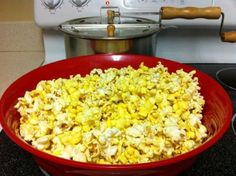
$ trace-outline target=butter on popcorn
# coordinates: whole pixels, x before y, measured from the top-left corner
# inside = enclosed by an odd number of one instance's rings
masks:
[[[203,96],[200,93],[200,89],[197,76],[194,78],[195,70],[188,73],[181,69],[171,73],[159,62],[154,68],[148,68],[142,63],[138,69],[134,69],[130,66],[119,69],[111,68],[106,70],[96,69],[92,70],[89,75],[82,77],[78,74],[70,77],[69,79],[61,78],[50,80],[46,80],[39,82],[35,89],[31,91],[27,91],[23,97],[19,98],[15,107],[21,115],[20,124],[20,134],[22,138],[36,148],[56,156],[83,162],[90,162],[104,164],[129,164],[150,162],[168,158],[190,151],[200,145],[207,138],[207,128],[201,123],[203,107],[205,103]]]

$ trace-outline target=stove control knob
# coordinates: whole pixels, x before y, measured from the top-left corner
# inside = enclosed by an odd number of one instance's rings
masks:
[[[43,3],[47,8],[51,9],[55,9],[60,6],[63,0],[42,0]]]
[[[89,0],[71,0],[72,4],[76,6],[77,7],[81,7],[88,3]]]

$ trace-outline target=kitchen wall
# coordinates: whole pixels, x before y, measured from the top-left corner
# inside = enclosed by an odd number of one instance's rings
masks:
[[[1,0],[0,13],[0,20],[1,22],[6,21],[6,22],[13,21],[32,21],[33,19],[33,0]]]
[[[44,58],[44,50],[42,36],[42,30],[36,26],[34,21],[33,4],[33,0],[1,0],[0,11],[0,97],[6,88],[16,79],[25,73],[35,68],[40,66],[43,62]]]

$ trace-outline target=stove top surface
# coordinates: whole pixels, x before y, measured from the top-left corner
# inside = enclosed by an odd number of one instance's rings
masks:
[[[225,134],[216,144],[206,151],[200,154],[195,164],[189,169],[185,172],[179,176],[232,176],[236,175],[236,136],[233,132],[232,128],[229,128]],[[15,144],[7,137],[3,131],[0,134],[0,175],[3,176],[44,176],[43,172],[39,168],[34,161],[29,153],[26,152]],[[217,71],[223,68],[232,67],[236,68],[236,64],[188,64],[206,73],[216,79],[215,75]],[[234,113],[236,112],[236,91],[230,90],[226,88],[226,90],[231,98],[233,103]]]

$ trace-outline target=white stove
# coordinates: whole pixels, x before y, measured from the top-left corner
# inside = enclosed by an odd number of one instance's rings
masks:
[[[44,29],[44,41],[46,54],[45,63],[49,63],[66,58],[65,51],[63,34],[57,30],[57,26],[62,23],[71,19],[94,16],[101,16],[101,7],[118,7],[121,13],[148,12],[149,15],[140,15],[143,17],[156,20],[159,19],[158,15],[153,15],[153,12],[158,12],[161,6],[166,6],[183,7],[190,6],[199,7],[216,6],[220,6],[225,14],[224,30],[236,29],[236,0],[230,0],[225,1],[219,0],[118,0],[39,0],[34,0],[35,20],[38,25]],[[222,43],[218,34],[221,20],[215,20],[197,19],[193,20],[175,19],[176,20],[163,21],[163,24],[168,25],[173,25],[177,26],[177,29],[169,29],[158,34],[157,41],[157,49],[156,56],[170,59],[186,63],[236,63],[236,44],[226,43]]]

